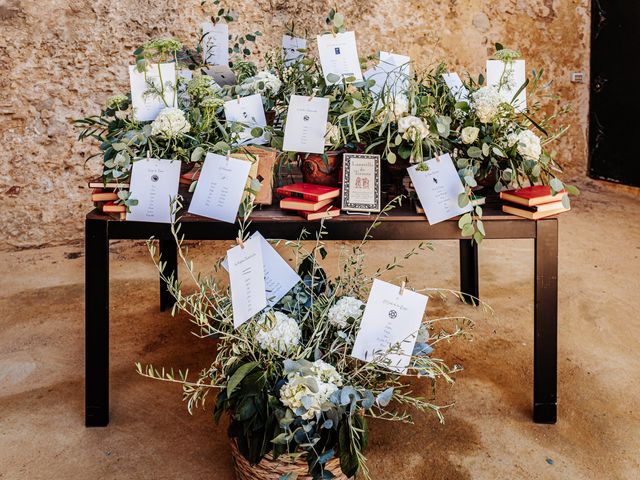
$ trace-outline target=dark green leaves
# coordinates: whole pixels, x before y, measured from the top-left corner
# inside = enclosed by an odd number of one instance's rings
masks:
[[[257,366],[257,362],[250,362],[240,366],[234,373],[229,380],[226,391],[228,396],[230,396],[243,379],[247,375]]]

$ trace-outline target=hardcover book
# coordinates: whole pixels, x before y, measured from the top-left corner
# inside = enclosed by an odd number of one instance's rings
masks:
[[[332,205],[328,205],[315,212],[298,211],[300,212],[298,213],[308,221],[319,220],[319,219],[336,217],[340,215],[341,211],[340,209]]]
[[[561,201],[566,192],[564,190],[553,195],[549,186],[541,185],[537,185],[519,189],[500,192],[500,199],[526,206],[533,206],[552,202]]]
[[[503,212],[518,216],[532,220],[536,220],[544,218],[568,211],[571,209],[563,206],[561,201],[559,202],[554,202],[550,204],[550,208],[543,208],[548,206],[544,204],[542,210],[535,206],[533,207],[525,207],[517,205],[510,205],[506,204],[501,207]]]
[[[340,189],[336,187],[331,187],[307,183],[298,183],[279,187],[276,191],[279,196],[284,197],[290,197],[302,199],[314,202],[335,198],[340,195]]]
[[[334,200],[331,198],[316,202],[299,198],[289,197],[290,198],[285,198],[280,201],[280,208],[286,210],[294,210],[308,212],[316,212],[322,208],[330,204]]]

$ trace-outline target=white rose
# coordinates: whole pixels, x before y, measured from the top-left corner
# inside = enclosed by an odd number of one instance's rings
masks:
[[[328,319],[331,324],[339,328],[343,328],[347,326],[347,321],[350,317],[356,320],[361,317],[363,312],[361,308],[364,304],[363,302],[353,297],[345,296],[338,300],[328,311]]]
[[[477,116],[481,122],[486,123],[492,122],[499,112],[500,105],[504,102],[500,94],[496,88],[492,86],[486,86],[481,88],[472,94],[472,103]]]
[[[519,133],[517,139],[518,144],[517,149],[518,153],[526,160],[532,160],[536,161],[539,160],[542,150],[540,138],[530,130],[524,130]]]
[[[417,117],[409,115],[399,119],[398,124],[398,132],[403,133],[402,137],[406,140],[409,140],[415,142],[419,141],[429,136],[429,130],[421,119]]]
[[[281,312],[271,312],[269,316],[263,314],[258,321],[256,325],[256,339],[264,350],[273,350],[279,353],[285,353],[290,351],[300,343],[302,333],[296,320]]]
[[[464,127],[461,132],[461,139],[464,144],[471,144],[475,142],[478,137],[479,132],[479,128],[475,127]]]
[[[168,138],[173,138],[190,131],[190,125],[185,116],[184,112],[178,108],[167,107],[161,111],[151,125],[151,133],[154,135],[159,135]]]

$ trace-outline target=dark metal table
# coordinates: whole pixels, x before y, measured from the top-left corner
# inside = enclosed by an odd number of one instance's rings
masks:
[[[95,209],[86,216],[85,247],[86,251],[85,276],[85,421],[87,426],[106,426],[109,421],[109,241],[118,239],[145,240],[153,236],[159,240],[159,247],[163,260],[167,262],[166,273],[177,272],[177,249],[168,224],[119,221]],[[483,218],[487,239],[533,239],[535,257],[533,419],[536,423],[555,423],[557,416],[557,290],[558,256],[558,219],[554,217],[532,221],[509,215],[486,206]],[[394,209],[374,231],[374,240],[460,240],[460,291],[479,298],[478,269],[478,248],[469,241],[461,237],[456,218],[430,227],[424,215],[418,215],[407,209]],[[252,213],[250,231],[258,230],[267,238],[296,240],[303,227],[315,234],[320,222],[307,222],[302,218],[275,208],[269,208]],[[231,240],[237,237],[238,226],[187,214],[182,219],[181,233],[186,240]],[[361,240],[373,217],[342,215],[327,221],[327,240]],[[160,309],[172,308],[173,299],[161,281],[160,288]]]

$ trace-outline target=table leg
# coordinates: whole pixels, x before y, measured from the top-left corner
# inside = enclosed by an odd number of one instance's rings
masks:
[[[161,260],[167,264],[164,269],[164,273],[168,279],[173,275],[174,280],[177,280],[178,271],[177,270],[177,246],[173,237],[169,239],[159,239],[159,251],[161,255]],[[164,311],[173,307],[175,300],[169,291],[165,282],[160,278],[160,310]]]
[[[537,221],[535,245],[535,288],[534,299],[535,303],[534,320],[534,395],[533,416],[534,422],[550,424],[557,422],[557,309],[558,295],[557,291],[558,283],[558,222],[556,218]]]
[[[477,243],[470,240],[462,239],[459,241],[460,259],[460,290],[463,294],[465,301],[471,302],[475,298],[479,298],[478,263],[478,247]]]
[[[109,421],[109,254],[108,221],[87,219],[85,225],[85,423],[87,427],[106,426]]]

